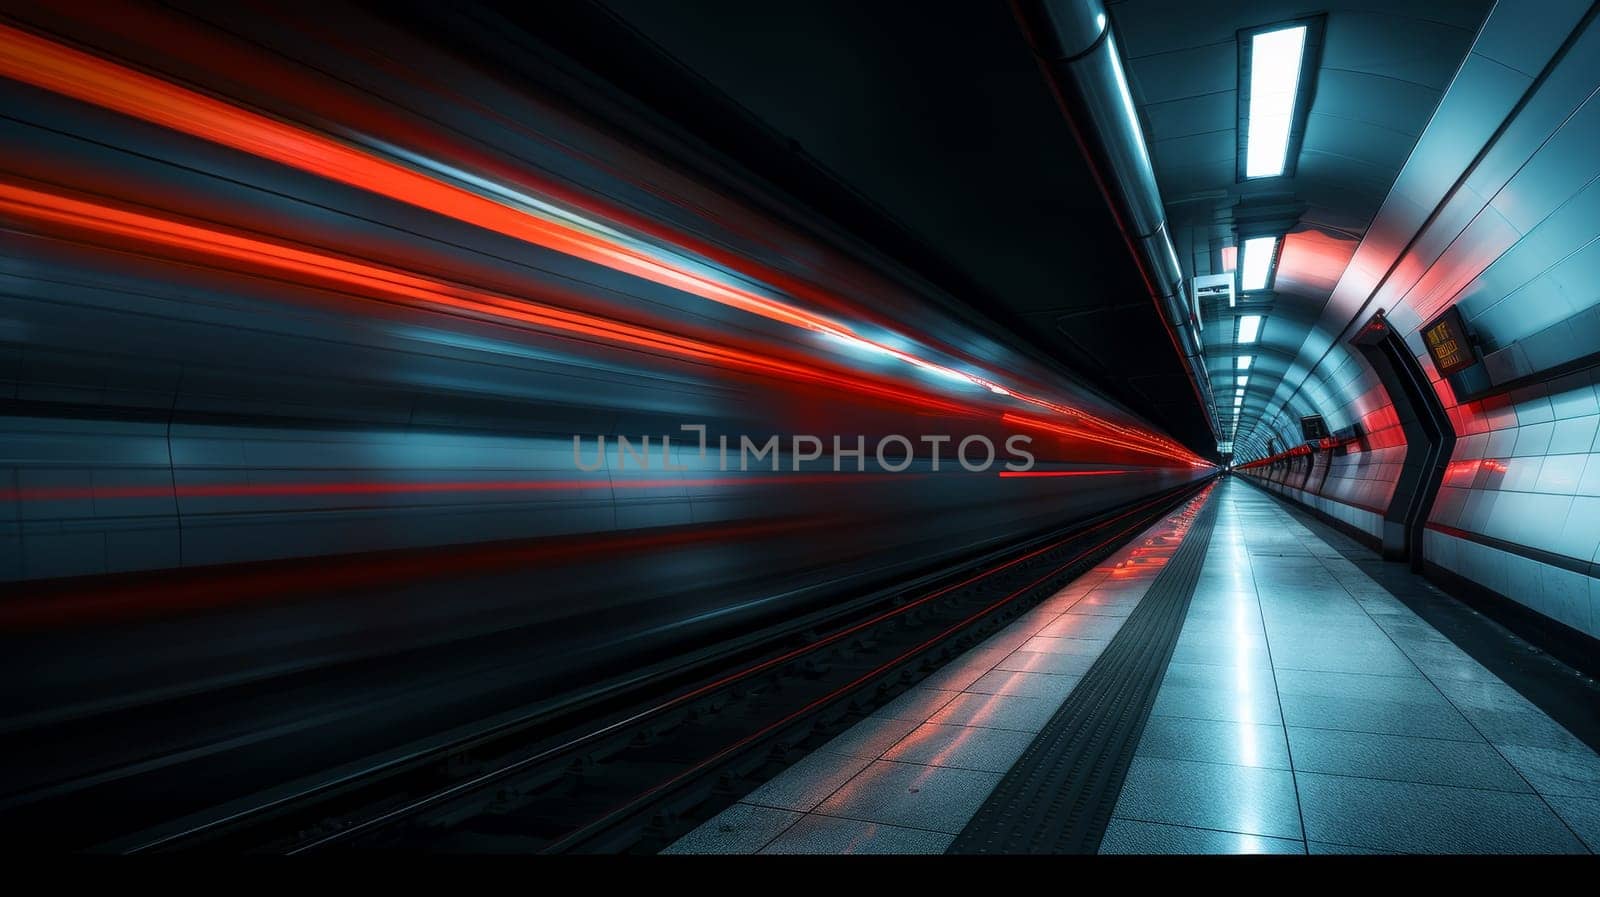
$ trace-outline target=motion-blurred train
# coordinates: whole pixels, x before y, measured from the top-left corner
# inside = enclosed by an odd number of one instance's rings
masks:
[[[555,670],[564,651],[654,652],[802,610],[1205,477],[1213,467],[1032,351],[1013,345],[960,301],[872,250],[559,56],[533,52],[517,78],[448,51],[395,22],[346,14],[314,22],[182,3],[93,15],[14,7],[0,21],[0,360],[0,566],[10,720],[72,713],[73,702],[186,688],[511,632],[537,631]],[[828,448],[817,457],[725,470],[686,427],[717,441],[815,435]],[[1018,433],[1031,439],[1032,468],[970,470],[955,461],[956,444],[978,434],[1000,446]],[[593,465],[595,438],[652,436],[652,465]],[[908,469],[882,464],[870,448],[891,433],[917,448]],[[869,446],[862,470],[832,457],[833,437]]]

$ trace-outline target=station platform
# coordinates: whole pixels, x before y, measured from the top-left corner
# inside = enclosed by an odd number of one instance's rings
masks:
[[[1276,498],[1229,476],[1012,624],[670,846],[667,853],[1572,853],[1600,852],[1600,755],[1369,575],[1330,531],[1320,535]]]

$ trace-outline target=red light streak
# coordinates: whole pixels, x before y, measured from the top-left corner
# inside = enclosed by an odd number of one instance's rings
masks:
[[[557,308],[344,257],[0,181],[0,210],[16,217],[164,250],[199,254],[209,260],[227,262],[230,270],[242,265],[358,294],[453,313],[465,312],[566,335],[647,350],[767,375],[814,382],[949,414],[970,413],[966,406],[891,386],[880,385],[855,372],[838,372],[718,345],[591,314]],[[1060,406],[1052,406],[1087,419],[1085,426],[1071,426],[1005,413],[1002,421],[1136,452],[1206,466],[1176,443],[1127,427],[1111,424]]]
[[[1131,472],[1126,470],[1085,470],[1063,471],[1021,471],[1003,470],[998,473],[1001,478],[1059,477],[1102,476],[1121,475]]]
[[[1008,412],[1002,415],[1003,422],[1067,437],[1071,439],[1089,441],[1127,449],[1131,451],[1184,461],[1194,467],[1204,467],[1209,466],[1173,442],[1125,428],[1117,428],[1110,433],[1095,429],[1058,424]]]
[[[241,107],[9,26],[0,25],[0,75],[356,188],[798,328],[860,342],[909,364],[960,378],[1002,396],[1089,421],[1129,438],[1123,447],[1161,454],[1201,467],[1209,466],[1176,443],[1050,401],[1016,392],[984,378],[952,369],[858,335],[846,324],[715,279],[575,225],[543,217],[493,199],[322,134]],[[391,289],[416,291],[415,283],[396,282]],[[306,260],[279,257],[280,264],[304,265]]]
[[[1489,471],[1493,473],[1505,473],[1509,471],[1509,466],[1500,460],[1494,459],[1477,459],[1451,462],[1447,465],[1446,477],[1452,480],[1465,479],[1469,481],[1480,471]]]
[[[0,490],[0,501],[39,501],[282,496],[332,496],[399,495],[449,493],[562,492],[601,489],[654,489],[810,485],[925,477],[927,473],[824,473],[791,475],[753,472],[743,476],[699,478],[611,479],[603,474],[591,480],[532,480],[421,482],[246,483],[240,484],[188,484],[145,486],[91,486],[45,487]]]
[[[697,544],[720,544],[840,525],[835,518],[812,517],[725,525],[691,525],[637,533],[590,533],[506,542],[308,558],[104,576],[52,582],[8,584],[13,593],[0,606],[0,632],[111,622],[262,600],[282,603],[286,596],[305,598],[336,591],[414,583],[544,565],[557,565],[618,556],[625,552],[655,551]]]
[[[240,108],[223,101],[8,26],[0,25],[0,74],[142,120],[540,246],[796,326],[825,331],[834,325],[828,320],[756,294],[672,266],[577,227],[533,215],[304,128]]]
[[[880,385],[855,372],[837,372],[681,336],[591,314],[562,309],[355,260],[21,186],[0,181],[0,210],[19,218],[66,227],[74,231],[114,237],[137,245],[199,254],[212,261],[226,261],[231,271],[240,265],[365,296],[451,313],[462,313],[530,326],[558,334],[656,352],[756,373],[818,383],[950,414],[969,413],[964,406],[900,388]]]

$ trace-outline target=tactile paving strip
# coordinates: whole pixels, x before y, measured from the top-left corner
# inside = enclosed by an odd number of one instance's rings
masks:
[[[1195,510],[1180,545],[1128,619],[1059,710],[991,794],[947,852],[960,854],[1095,853],[1098,849],[1184,623],[1206,553],[1216,514],[1207,491],[1204,505]]]

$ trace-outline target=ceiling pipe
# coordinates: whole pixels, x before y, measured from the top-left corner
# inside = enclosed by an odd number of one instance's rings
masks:
[[[1221,438],[1211,383],[1205,363],[1197,308],[1187,299],[1182,270],[1168,230],[1165,211],[1122,65],[1101,0],[1013,0],[1013,9],[1130,248],[1215,437]]]

